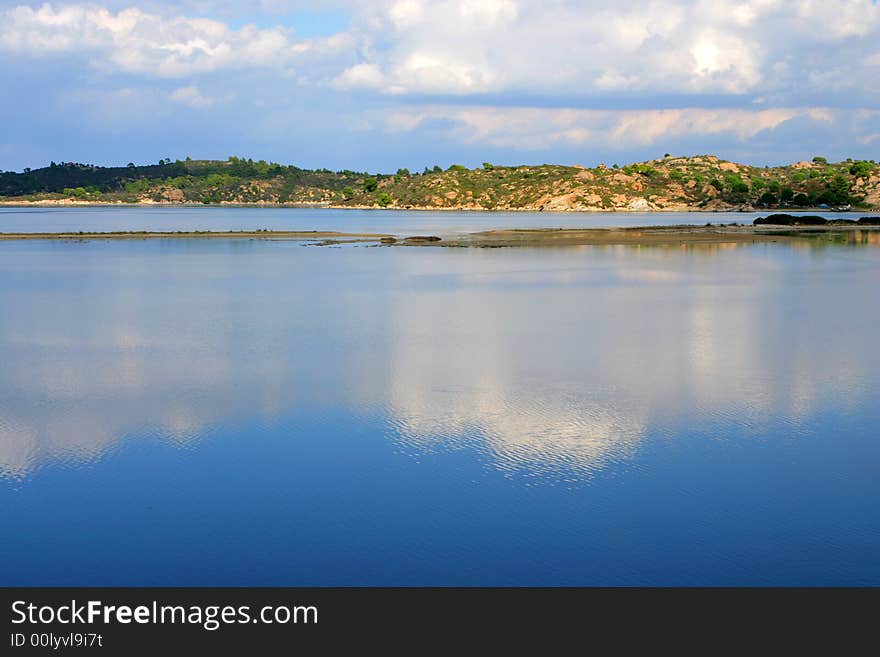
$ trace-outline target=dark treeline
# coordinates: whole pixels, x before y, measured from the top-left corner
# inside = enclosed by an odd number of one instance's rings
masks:
[[[151,165],[137,165],[130,163],[124,167],[107,167],[73,162],[51,163],[47,167],[19,172],[0,172],[0,196],[15,197],[49,193],[63,193],[81,197],[116,192],[132,191],[136,193],[150,186],[137,181],[171,184],[181,188],[194,184],[200,179],[210,180],[211,186],[216,187],[234,180],[263,180],[283,178],[297,184],[323,184],[336,177],[361,178],[369,174],[347,170],[334,172],[327,169],[309,170],[294,166],[231,156],[226,161],[196,160],[173,161],[165,159]]]
[[[66,189],[81,187],[103,192],[115,191],[123,188],[126,182],[142,179],[156,180],[186,174],[185,166],[180,162],[141,166],[130,165],[126,167],[105,167],[76,163],[52,163],[47,167],[33,170],[25,169],[23,173],[9,172],[0,173],[0,196],[22,196],[42,193],[61,192]]]

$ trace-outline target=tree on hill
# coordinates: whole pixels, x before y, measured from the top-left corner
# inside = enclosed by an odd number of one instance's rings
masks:
[[[758,199],[758,203],[765,206],[776,205],[779,201],[778,197],[774,193],[769,191],[764,191]]]
[[[862,161],[864,160],[853,163],[849,170],[850,174],[856,177],[868,178],[873,171],[874,167],[870,162]]]
[[[737,174],[728,174],[725,178],[722,188],[722,197],[729,202],[734,203],[742,203],[747,201],[749,197],[750,189],[749,185]]]

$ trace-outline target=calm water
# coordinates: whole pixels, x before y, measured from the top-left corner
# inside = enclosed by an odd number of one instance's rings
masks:
[[[503,228],[565,227],[604,227],[720,223],[750,223],[755,218],[769,213],[538,213],[512,212],[447,212],[309,209],[258,207],[155,207],[112,207],[28,208],[0,207],[0,232],[25,232],[179,230],[253,230],[263,228],[279,230],[334,230],[346,232],[378,232],[402,235],[435,234],[440,235]],[[863,213],[826,213],[828,217],[859,218]]]
[[[777,244],[685,249],[605,247],[557,249],[318,248],[288,242],[167,240],[114,243],[0,242],[0,584],[880,584],[880,353],[878,349],[880,244],[796,248]]]

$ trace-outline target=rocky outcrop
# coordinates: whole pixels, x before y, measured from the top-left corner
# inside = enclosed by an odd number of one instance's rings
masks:
[[[865,196],[865,203],[870,206],[875,207],[880,207],[880,175],[876,175],[868,178],[864,183],[860,190]]]
[[[654,209],[654,208],[646,199],[642,198],[635,198],[630,201],[626,206],[628,210],[633,211],[641,211],[639,212],[650,211]]]
[[[169,202],[174,202],[181,203],[185,201],[185,196],[183,190],[175,188],[167,188],[161,191],[161,195],[163,199]]]

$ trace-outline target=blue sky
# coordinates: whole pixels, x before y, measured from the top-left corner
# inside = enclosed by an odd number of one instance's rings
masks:
[[[388,171],[454,163],[621,163],[664,155],[711,153],[756,165],[799,161],[817,155],[880,159],[880,7],[875,0],[712,0],[654,0],[628,3],[552,0],[384,0],[310,3],[293,0],[31,2],[0,0],[0,170],[42,166],[51,160],[119,164],[181,158],[222,158],[235,154],[305,166]]]

